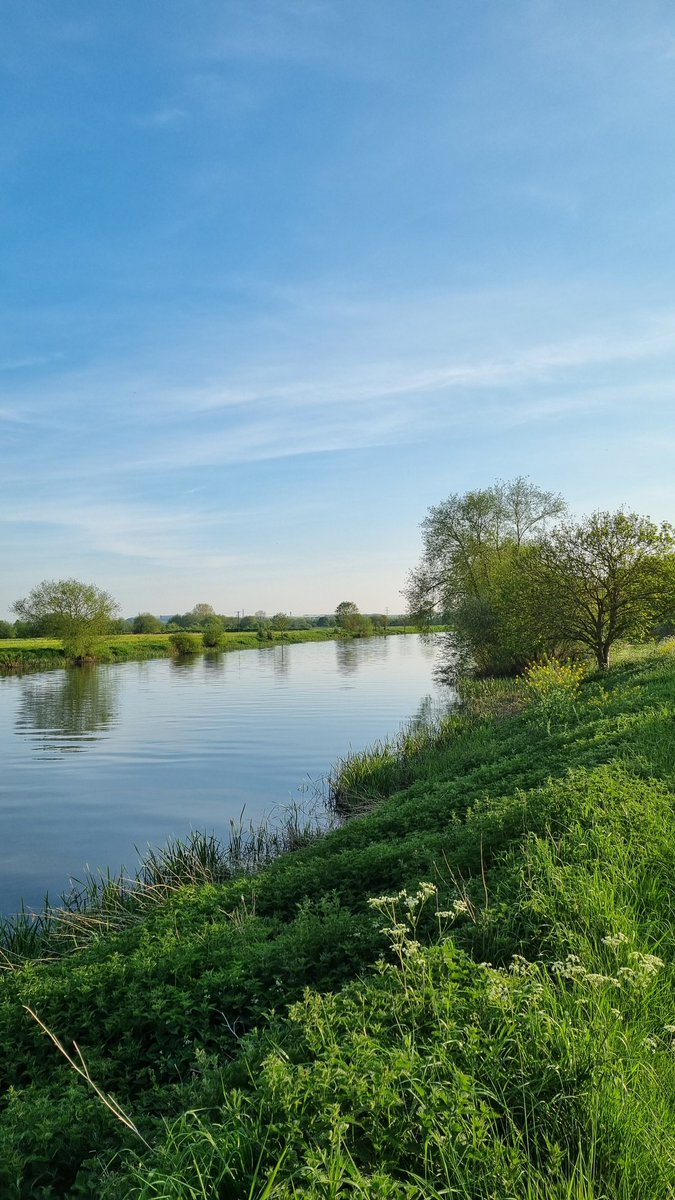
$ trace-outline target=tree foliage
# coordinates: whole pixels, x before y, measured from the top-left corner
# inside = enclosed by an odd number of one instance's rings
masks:
[[[536,650],[544,649],[545,636],[533,616],[526,568],[533,555],[537,533],[549,522],[563,514],[566,507],[563,498],[520,477],[508,482],[499,481],[490,487],[452,495],[430,510],[422,524],[423,554],[419,567],[410,574],[406,589],[409,611],[420,626],[425,627],[440,616],[454,629],[454,647],[462,666],[470,660],[481,672],[505,673],[522,667]]]
[[[111,595],[92,584],[86,584],[72,578],[58,581],[44,580],[31,591],[28,596],[15,602],[12,608],[19,618],[34,624],[39,623],[46,633],[61,638],[66,652],[76,658],[85,658],[93,652],[97,638],[108,632],[119,606]]]
[[[190,615],[194,618],[196,622],[202,622],[215,616],[215,610],[210,604],[202,602],[194,605]]]
[[[136,634],[150,634],[162,632],[164,628],[160,618],[148,612],[144,612],[138,614],[134,619],[132,625],[132,632]]]
[[[592,652],[600,669],[608,668],[611,648],[618,639],[644,637],[656,622],[669,619],[675,610],[675,566],[673,530],[667,523],[657,525],[648,518],[620,510],[615,513],[596,511],[582,521],[561,523],[540,540],[533,581],[539,607],[561,639],[581,644]]]
[[[351,601],[343,601],[337,606],[335,614],[335,623],[338,629],[344,633],[356,637],[365,636],[373,631],[369,618],[360,612],[356,604]]]
[[[406,594],[411,612],[423,626],[439,611],[454,630],[453,645],[461,668],[469,661],[482,673],[509,673],[520,670],[540,654],[590,650],[601,670],[608,666],[611,647],[619,638],[640,637],[658,623],[674,619],[675,566],[672,529],[630,512],[597,512],[579,522],[557,520],[566,510],[563,498],[520,479],[452,497],[430,510],[422,525],[424,550],[420,567],[410,575]]]

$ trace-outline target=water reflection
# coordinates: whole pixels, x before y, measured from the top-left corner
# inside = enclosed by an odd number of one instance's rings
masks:
[[[297,802],[302,781],[321,779],[344,754],[396,734],[416,709],[420,720],[430,709],[421,699],[434,692],[430,666],[417,638],[388,637],[383,663],[384,641],[327,642],[239,651],[179,665],[164,659],[0,679],[0,760],[3,764],[0,809],[0,912],[15,911],[22,894],[29,905],[39,905],[45,890],[60,896],[69,872],[79,877],[84,864],[115,869],[136,860],[135,846],[157,845],[195,829],[212,829],[225,838],[245,805],[246,819],[259,820],[276,803]]]
[[[286,646],[282,643],[280,647],[275,647],[273,657],[273,677],[276,682],[282,682],[288,677],[290,670],[290,664],[291,656]]]
[[[384,637],[373,637],[363,644],[363,653],[369,662],[382,662],[388,657],[390,648],[390,638]]]
[[[335,642],[336,662],[337,668],[341,675],[350,676],[357,672],[359,665],[359,648],[356,640],[338,640]]]
[[[429,694],[421,699],[415,712],[409,721],[409,727],[414,730],[432,727],[439,719],[457,705],[457,694],[448,686],[439,690],[435,695]]]
[[[339,640],[335,641],[336,664],[339,672],[344,675],[353,675],[362,668],[366,669],[375,664],[383,664],[390,656],[390,648],[391,638],[383,637],[375,637],[366,639],[351,639]]]
[[[203,658],[204,672],[212,676],[220,675],[225,673],[226,661],[226,653],[217,651],[212,651],[204,654]]]
[[[202,663],[204,658],[200,655],[191,654],[175,657],[169,660],[172,672],[180,674],[186,674],[193,672],[198,663]]]
[[[25,736],[33,736],[36,745],[43,750],[61,753],[83,751],[88,742],[98,741],[117,720],[119,678],[111,671],[104,668],[85,666],[23,680],[16,719],[17,731]]]

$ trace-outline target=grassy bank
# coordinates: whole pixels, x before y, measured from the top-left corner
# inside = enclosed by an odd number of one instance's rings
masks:
[[[655,653],[584,682],[567,705],[523,707],[522,692],[505,683],[469,688],[465,709],[397,753],[378,751],[342,789],[364,815],[329,833],[268,863],[198,839],[149,865],[142,886],[99,891],[98,910],[72,911],[43,932],[23,929],[23,963],[10,953],[0,983],[0,1063],[5,1089],[0,1116],[0,1193],[5,1197],[272,1198],[478,1198],[489,1200],[663,1200],[675,1196],[675,656]],[[26,1009],[37,1016],[112,1102],[106,1107]]]
[[[46,638],[9,639],[0,639],[0,675],[43,670],[74,665],[58,639]],[[175,653],[170,634],[119,634],[100,639],[96,649],[95,661],[107,663],[174,657]],[[341,635],[333,628],[322,628],[303,630],[290,630],[283,633],[273,631],[269,638],[260,639],[255,631],[227,632],[222,635],[222,643],[216,651],[209,649],[210,653],[284,645],[332,640]],[[410,632],[409,628],[393,627],[388,630],[388,636]],[[438,631],[435,627],[430,632]]]

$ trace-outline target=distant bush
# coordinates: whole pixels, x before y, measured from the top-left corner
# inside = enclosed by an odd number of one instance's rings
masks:
[[[199,653],[203,645],[202,634],[181,632],[172,634],[170,640],[173,651],[177,656],[185,656]]]
[[[14,626],[8,622],[0,619],[0,639],[6,639],[14,637]]]
[[[138,613],[138,616],[133,620],[132,627],[133,633],[138,634],[158,633],[163,631],[163,626],[161,620],[154,615],[148,612]]]
[[[202,635],[204,648],[215,649],[222,648],[224,641],[223,634],[223,630],[220,624],[215,622],[205,627]]]

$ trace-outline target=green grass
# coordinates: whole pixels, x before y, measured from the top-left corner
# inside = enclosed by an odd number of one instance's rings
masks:
[[[35,638],[15,639],[0,639],[0,674],[42,670],[70,665],[70,661],[64,651],[60,640],[51,638]],[[101,638],[97,646],[96,660],[102,662],[130,661],[170,657],[175,653],[171,644],[171,634],[120,634]],[[253,631],[227,632],[222,635],[222,651],[268,648],[275,645],[296,644],[307,642],[319,642],[336,639],[336,630],[332,628],[313,628],[306,630],[290,630],[284,633],[274,632],[272,638],[261,640]],[[397,627],[389,629],[389,635],[406,633],[407,629]]]
[[[69,661],[59,640],[46,638],[0,640],[0,673],[41,670],[56,666],[67,666]],[[130,661],[173,656],[170,634],[122,634],[102,638],[98,644],[96,656],[97,660],[103,662]],[[223,635],[223,651],[265,647],[283,642],[288,644],[309,641],[322,641],[334,638],[334,630],[312,629],[305,631],[290,631],[282,637],[277,633],[272,641],[260,641],[255,632],[227,633]]]
[[[323,837],[310,836],[292,853],[248,855],[203,838],[154,856],[133,887],[93,885],[43,928],[6,928],[7,969],[0,980],[0,1071],[6,1087],[0,1111],[0,1194],[5,1197],[205,1198],[463,1198],[493,1200],[669,1200],[675,1193],[675,656],[653,651],[583,683],[573,705],[540,713],[509,683],[466,686],[464,710],[411,741],[360,758],[360,789],[369,811]],[[79,1077],[25,1008],[32,1010],[72,1056],[75,1041],[97,1086],[129,1114],[144,1142]]]

